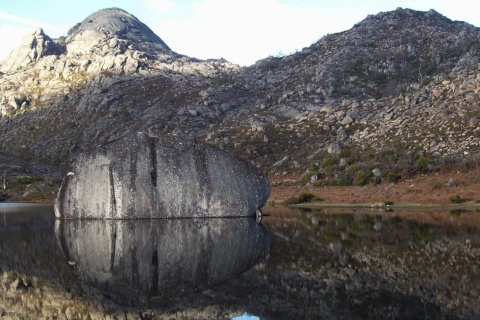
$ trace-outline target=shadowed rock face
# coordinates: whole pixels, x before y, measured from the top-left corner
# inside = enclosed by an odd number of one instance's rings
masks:
[[[78,157],[66,177],[58,194],[54,212],[58,218],[90,218],[113,219],[158,218],[225,216],[226,214],[236,216],[252,216],[266,202],[270,191],[267,177],[254,166],[235,156],[207,144],[170,136],[151,137],[142,132],[130,135],[92,150]]]
[[[236,218],[234,219],[188,219],[108,220],[57,220],[56,229],[57,238],[68,262],[81,283],[99,289],[116,301],[123,304],[147,304],[152,299],[162,300],[207,288],[232,278],[246,271],[265,259],[270,251],[270,238],[263,226],[256,224],[254,218]]]

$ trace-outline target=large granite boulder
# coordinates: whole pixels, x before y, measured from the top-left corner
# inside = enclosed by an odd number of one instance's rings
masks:
[[[56,200],[55,213],[58,218],[89,218],[112,219],[157,218],[239,216],[252,216],[266,202],[270,191],[267,177],[252,165],[234,155],[218,149],[210,145],[189,139],[163,135],[156,137],[140,132],[98,147],[78,156],[71,169],[65,178]]]

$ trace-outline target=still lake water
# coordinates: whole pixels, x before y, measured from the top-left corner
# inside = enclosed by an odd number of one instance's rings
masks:
[[[263,212],[271,214],[258,223],[253,218],[116,221],[55,221],[52,205],[0,204],[0,318],[99,319],[230,319],[238,317],[247,319],[480,319],[480,211],[439,211],[435,210],[382,212],[368,209],[324,209],[310,210],[279,207],[265,207]]]

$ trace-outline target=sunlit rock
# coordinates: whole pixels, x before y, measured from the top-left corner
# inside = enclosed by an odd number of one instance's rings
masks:
[[[0,63],[0,72],[7,73],[11,73],[26,67],[33,62],[39,61],[44,56],[55,54],[59,54],[64,50],[56,43],[39,28],[39,29],[27,34],[23,37],[21,45],[14,50],[5,58]]]
[[[193,217],[226,216],[252,216],[266,201],[269,195],[269,185],[267,177],[252,165],[232,154],[220,150],[210,145],[189,139],[163,135],[156,138],[140,132],[101,146],[78,156],[65,178],[57,197],[55,213],[58,218],[93,218],[116,219]]]
[[[164,43],[162,39],[158,36],[149,28],[134,16],[123,10],[118,8],[107,8],[92,13],[79,24],[72,28],[69,35],[66,40],[68,54],[87,54],[97,46],[107,40],[105,50],[109,51],[113,48],[123,52],[130,43],[147,43],[161,50],[170,51],[169,47]]]

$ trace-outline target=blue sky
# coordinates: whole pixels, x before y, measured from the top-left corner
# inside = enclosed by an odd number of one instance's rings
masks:
[[[432,8],[451,19],[465,21],[480,27],[480,17],[478,13],[476,0],[344,0],[134,0],[0,0],[0,60],[15,46],[20,44],[23,35],[41,26],[45,33],[54,38],[65,35],[70,28],[94,11],[109,7],[119,7],[133,14],[148,26],[158,35],[176,52],[201,59],[216,58],[223,58],[242,65],[249,65],[270,55],[287,54],[308,46],[327,34],[347,30],[370,14],[393,10],[399,7],[426,11]]]

